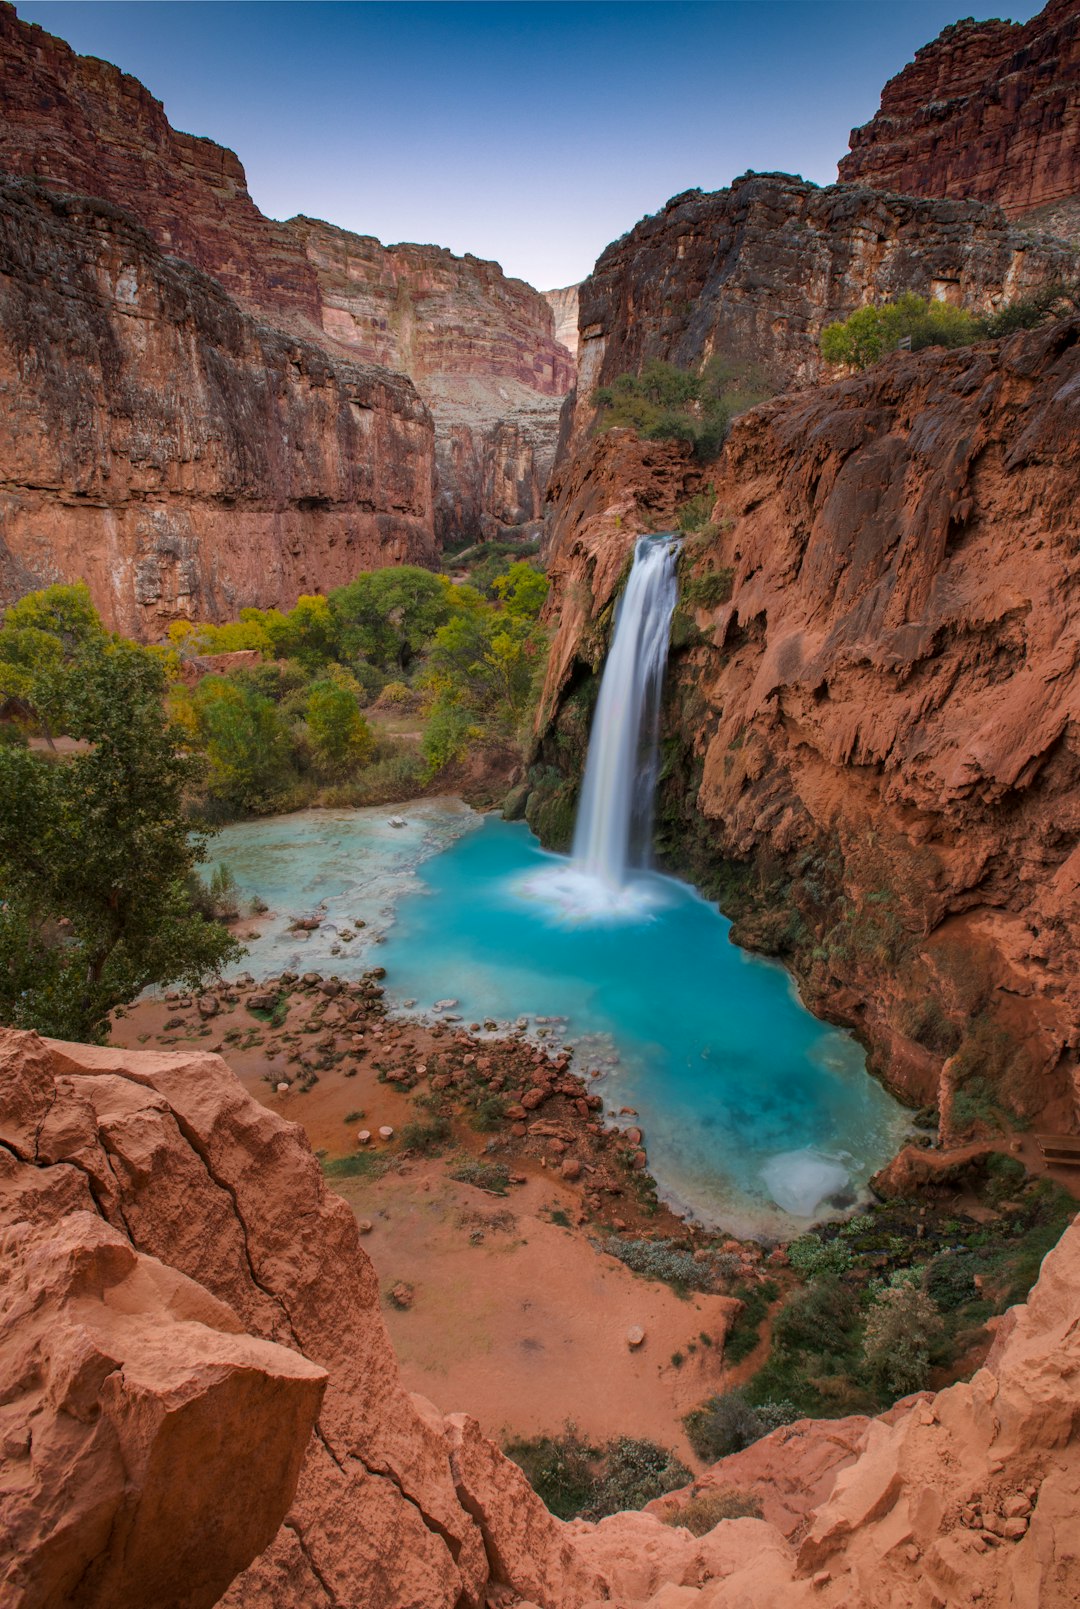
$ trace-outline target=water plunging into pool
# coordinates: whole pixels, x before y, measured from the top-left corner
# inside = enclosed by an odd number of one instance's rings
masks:
[[[667,537],[638,542],[594,719],[573,859],[545,853],[524,825],[476,815],[455,801],[424,801],[392,810],[318,811],[225,828],[214,849],[246,891],[258,892],[277,912],[245,962],[258,976],[289,966],[355,976],[377,961],[385,967],[391,1002],[429,1011],[437,1000],[458,1020],[509,1024],[526,1019],[538,1038],[575,1045],[575,1067],[602,1096],[611,1121],[641,1125],[661,1196],[707,1223],[741,1233],[797,1233],[807,1220],[844,1210],[897,1147],[907,1127],[903,1111],[866,1072],[863,1054],[851,1037],[809,1015],[783,969],[732,946],[727,919],[686,885],[648,868],[658,713],[676,585],[677,544]],[[288,915],[318,905],[325,920],[313,935],[289,932]]]
[[[583,874],[600,880],[613,890],[622,890],[630,870],[650,864],[661,690],[668,654],[671,620],[677,597],[676,567],[680,543],[670,538],[642,537],[636,545],[633,566],[617,612],[612,646],[605,666],[590,739],[573,844],[573,865]]]

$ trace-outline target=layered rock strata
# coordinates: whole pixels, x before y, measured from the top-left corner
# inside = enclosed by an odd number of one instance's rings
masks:
[[[1024,25],[996,20],[977,22],[969,18],[948,27],[884,87],[880,109],[869,123],[852,131],[849,154],[839,163],[840,180],[922,196],[970,197],[1001,206],[1010,218],[1026,218],[1080,241],[1080,4],[1075,0],[1054,0]]]
[[[821,188],[783,174],[746,174],[725,190],[681,194],[606,249],[580,290],[577,402],[572,440],[578,446],[595,417],[589,402],[594,388],[657,357],[688,369],[716,356],[752,388],[779,390],[812,382],[823,374],[817,341],[824,326],[868,302],[913,292],[984,312],[1071,272],[1075,255],[1066,245],[1012,229],[1000,211],[972,201],[929,200],[846,185]]]
[[[379,1311],[379,1291],[349,1207],[329,1193],[300,1130],[251,1100],[217,1056],[94,1049],[0,1031],[0,1234],[11,1275],[0,1298],[4,1470],[0,1485],[4,1600],[25,1609],[52,1602],[115,1609],[211,1604],[306,1609],[361,1603],[368,1609],[472,1609],[511,1602],[546,1609],[789,1609],[812,1604],[860,1609],[967,1604],[1065,1609],[1080,1587],[1074,1516],[1080,1493],[1080,1321],[1080,1229],[1071,1229],[1048,1259],[1028,1305],[1006,1315],[988,1363],[969,1383],[908,1399],[880,1419],[786,1427],[753,1448],[753,1475],[729,1461],[703,1478],[705,1486],[738,1478],[785,1493],[772,1519],[724,1521],[701,1539],[650,1514],[620,1514],[597,1525],[557,1522],[473,1422],[404,1393]]]
[[[505,276],[498,264],[433,246],[390,245],[306,217],[288,223],[315,269],[319,281],[323,330],[338,349],[408,373],[431,409],[436,427],[437,491],[435,509],[436,533],[441,541],[511,537],[540,518],[556,446],[561,400],[572,385],[574,369],[570,355],[554,336],[554,316],[545,298],[525,283]]]
[[[555,338],[552,310],[538,291],[503,274],[497,264],[426,245],[390,246],[305,217],[282,224],[263,216],[248,194],[243,166],[232,151],[172,129],[159,102],[135,79],[104,62],[79,56],[62,41],[18,19],[12,6],[0,2],[0,170],[30,178],[49,189],[98,196],[131,214],[165,251],[205,270],[245,307],[298,337],[322,345],[333,359],[385,368],[391,389],[401,373],[410,376],[437,419],[437,495],[430,512],[440,540],[516,535],[539,518],[556,444],[560,401],[573,382],[573,358]],[[364,562],[398,563],[401,556],[390,549]]]
[[[157,638],[173,618],[233,618],[242,606],[290,605],[300,593],[327,590],[364,569],[391,562],[433,563],[433,429],[429,412],[404,375],[334,359],[313,343],[258,323],[205,274],[160,252],[146,231],[106,202],[54,195],[22,181],[6,181],[0,210],[0,602],[54,581],[84,578],[107,624],[139,636]]]
[[[580,285],[575,284],[568,287],[548,291],[543,293],[546,300],[552,309],[555,321],[555,338],[576,358],[578,343],[578,304]]]
[[[686,543],[673,641],[659,828],[664,851],[740,917],[743,940],[788,956],[817,1010],[858,1027],[888,1082],[913,1103],[939,1106],[945,1126],[962,1130],[963,1090],[1059,1132],[1076,1125],[1079,993],[1070,959],[1080,938],[1080,581],[1075,510],[1080,493],[1080,322],[1074,320],[1000,345],[893,357],[844,383],[775,399],[740,418],[713,474],[717,499],[711,525]],[[585,685],[603,656],[602,629],[635,530],[608,515],[641,479],[623,465],[622,446],[603,436],[563,474],[552,555],[554,643],[542,713],[541,762],[564,768]],[[547,773],[538,765],[532,816],[543,827]],[[561,783],[563,815],[572,808],[573,781]]]

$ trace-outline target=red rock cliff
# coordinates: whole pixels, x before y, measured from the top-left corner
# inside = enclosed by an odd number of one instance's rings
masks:
[[[257,323],[205,274],[159,252],[149,235],[125,214],[99,201],[57,197],[18,180],[5,182],[0,213],[0,604],[37,585],[83,577],[108,624],[143,637],[158,637],[173,618],[230,619],[243,606],[291,605],[297,595],[341,584],[361,569],[391,562],[432,562],[432,425],[429,413],[405,376],[332,358],[320,347]]]
[[[436,428],[436,529],[440,539],[495,537],[540,518],[556,444],[561,400],[573,383],[574,367],[570,354],[555,338],[553,313],[546,299],[524,282],[505,276],[498,264],[426,244],[389,246],[316,220],[297,218],[288,223],[318,275],[324,331],[334,348],[408,373],[432,411]]]
[[[1026,24],[966,19],[947,28],[885,87],[879,111],[869,123],[851,132],[850,152],[839,164],[839,179],[922,196],[970,197],[1001,206],[1010,218],[1031,218],[1052,231],[1080,239],[1080,3],[1076,0],[1054,0]]]
[[[437,490],[431,516],[440,538],[490,537],[539,519],[555,449],[560,401],[573,382],[573,359],[555,339],[552,311],[540,294],[491,263],[433,246],[389,246],[304,217],[285,224],[264,217],[249,196],[242,164],[230,150],[172,129],[159,102],[135,79],[104,62],[77,55],[62,41],[18,19],[12,6],[0,2],[0,170],[29,177],[50,188],[101,197],[128,212],[151,233],[161,248],[211,273],[244,307],[348,360],[377,365],[411,376],[436,418]],[[396,562],[401,556],[389,551],[364,562]]]
[[[778,398],[738,419],[714,474],[718,498],[711,529],[687,543],[669,683],[669,780],[659,816],[664,847],[743,917],[742,937],[793,959],[818,1009],[860,1027],[887,1079],[917,1104],[940,1104],[948,1127],[955,1083],[976,1080],[991,1101],[1060,1131],[1077,1121],[1079,992],[1072,960],[1080,938],[1080,558],[1076,509],[1080,500],[1080,321],[1071,321],[999,346],[895,356],[841,384]],[[552,560],[556,635],[542,720],[573,721],[566,695],[597,662],[595,633],[642,517],[611,519],[632,483],[617,431],[562,472]]]
[[[867,302],[907,292],[940,296],[976,310],[987,310],[1068,271],[1074,258],[1068,247],[1011,230],[1000,211],[972,202],[923,200],[851,186],[818,187],[783,174],[747,174],[723,191],[680,195],[606,249],[580,290],[577,405],[573,435],[578,441],[593,417],[587,401],[595,387],[656,357],[690,368],[717,354],[748,370],[761,372],[774,387],[800,386],[821,376],[818,336],[825,325]]]
[[[219,1599],[234,1609],[467,1609],[512,1604],[547,1609],[808,1609],[925,1609],[946,1603],[1066,1609],[1080,1589],[1074,1520],[1080,1493],[1080,1229],[1072,1228],[1048,1259],[1027,1306],[1007,1314],[988,1363],[969,1383],[908,1399],[879,1419],[788,1426],[754,1448],[754,1485],[784,1492],[772,1520],[727,1520],[699,1539],[648,1514],[619,1514],[597,1525],[558,1523],[472,1421],[404,1393],[379,1310],[379,1291],[348,1205],[328,1192],[300,1129],[254,1103],[216,1055],[135,1054],[0,1032],[0,1241],[7,1278],[0,1292],[1,1590],[13,1609],[202,1609]]]

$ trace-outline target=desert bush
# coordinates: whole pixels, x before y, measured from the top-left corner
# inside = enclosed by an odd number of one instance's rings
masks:
[[[612,1235],[602,1243],[602,1249],[622,1262],[634,1272],[644,1277],[667,1283],[679,1291],[696,1290],[706,1291],[712,1288],[712,1275],[708,1265],[696,1262],[692,1253],[667,1240],[637,1240]]]
[[[669,1509],[662,1517],[663,1523],[687,1529],[696,1537],[704,1536],[723,1520],[746,1517],[761,1518],[763,1512],[760,1499],[752,1492],[732,1487],[704,1489],[687,1500],[678,1508]]]
[[[809,1234],[788,1245],[788,1256],[791,1266],[809,1282],[826,1275],[842,1274],[850,1269],[852,1261],[851,1252],[842,1239],[822,1240],[818,1235]]]
[[[928,301],[910,292],[891,302],[860,307],[846,319],[826,326],[820,338],[820,349],[827,362],[863,369],[899,347],[901,341],[909,341],[912,351],[933,345],[949,347],[968,345],[980,337],[982,331],[979,319],[966,310],[942,301]]]
[[[944,1253],[935,1258],[927,1265],[924,1276],[926,1291],[936,1308],[943,1312],[950,1312],[975,1299],[978,1294],[974,1279],[973,1258],[963,1253]]]
[[[435,1115],[426,1122],[409,1122],[402,1127],[400,1138],[404,1148],[427,1154],[437,1154],[443,1149],[451,1134],[451,1125],[445,1116]]]
[[[602,1446],[595,1446],[582,1437],[573,1424],[568,1423],[562,1435],[514,1439],[505,1445],[504,1452],[522,1468],[533,1487],[552,1513],[563,1519],[578,1517],[594,1520],[625,1510],[638,1508],[691,1480],[691,1472],[672,1452],[650,1441],[626,1437],[613,1438]]]
[[[489,1163],[470,1158],[464,1161],[451,1170],[450,1177],[456,1181],[468,1184],[492,1194],[505,1196],[509,1189],[509,1172],[503,1164]]]
[[[740,1390],[732,1390],[712,1397],[684,1417],[683,1423],[694,1451],[704,1462],[713,1463],[754,1443],[766,1433],[768,1427]]]
[[[940,1338],[943,1326],[940,1314],[930,1296],[916,1284],[904,1282],[887,1288],[876,1297],[867,1315],[863,1351],[868,1377],[881,1393],[897,1398],[924,1388],[929,1378],[932,1349]]]
[[[707,462],[718,454],[734,417],[770,395],[768,386],[756,371],[713,357],[698,371],[689,371],[655,358],[645,363],[639,374],[625,373],[595,391],[592,398],[600,411],[600,430],[627,426],[647,440],[678,439],[691,443],[698,461]]]

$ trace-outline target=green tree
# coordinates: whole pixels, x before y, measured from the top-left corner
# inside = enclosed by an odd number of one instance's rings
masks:
[[[190,696],[195,725],[194,742],[205,752],[208,768],[207,786],[211,795],[239,808],[262,814],[273,809],[278,796],[290,779],[290,743],[288,726],[277,705],[254,687],[222,676],[205,677]]]
[[[39,727],[52,748],[54,732],[62,722],[72,658],[77,651],[107,639],[84,582],[71,585],[55,585],[24,597],[7,609],[0,632],[0,700],[31,725]]]
[[[867,1316],[864,1341],[864,1357],[868,1375],[879,1391],[890,1397],[896,1398],[924,1388],[928,1382],[932,1352],[942,1333],[943,1327],[941,1316],[928,1294],[911,1280],[906,1280],[880,1291]]]
[[[326,771],[340,774],[370,758],[374,748],[374,739],[369,726],[359,710],[355,694],[339,682],[328,679],[313,683],[308,693],[306,719],[317,759]]]
[[[0,746],[0,1010],[6,1023],[61,1037],[98,1041],[107,1034],[109,1014],[150,985],[177,982],[193,988],[242,951],[223,929],[194,910],[186,885],[205,848],[205,836],[191,833],[183,814],[183,796],[194,771],[164,713],[165,670],[159,657],[132,644],[91,632],[82,641],[59,638],[67,674],[61,724],[67,734],[87,741],[88,750],[61,760]]]
[[[508,615],[516,619],[534,620],[538,618],[548,594],[550,584],[547,578],[526,561],[519,561],[511,566],[506,573],[494,579],[491,589],[501,601]]]
[[[820,349],[826,361],[862,369],[877,361],[886,353],[897,349],[903,339],[909,341],[913,351],[933,345],[951,347],[969,345],[983,334],[981,321],[965,309],[937,300],[929,301],[909,292],[889,303],[869,305],[854,311],[847,320],[834,322],[826,327],[820,338]]]
[[[453,588],[446,578],[414,566],[399,566],[365,573],[329,594],[329,606],[333,616],[341,657],[347,661],[366,660],[384,670],[405,670],[426,647],[438,628],[449,619],[453,606]]]

